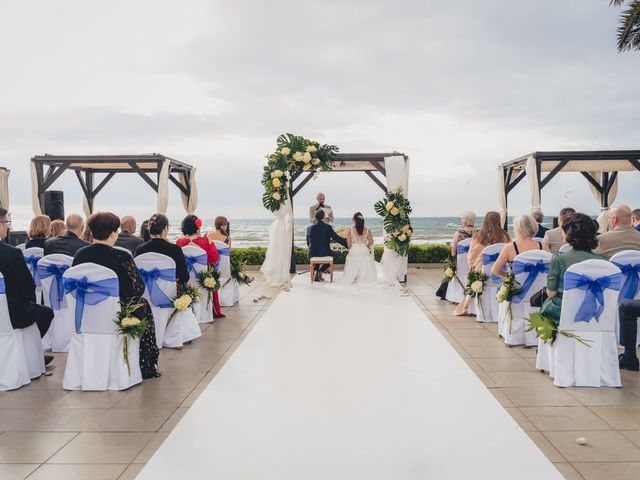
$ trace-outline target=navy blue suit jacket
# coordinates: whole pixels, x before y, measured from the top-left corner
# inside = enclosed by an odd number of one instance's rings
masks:
[[[307,244],[309,248],[309,258],[314,257],[320,257],[331,256],[332,252],[330,247],[330,243],[332,239],[347,248],[347,244],[346,240],[339,236],[332,227],[324,222],[321,221],[307,228]]]

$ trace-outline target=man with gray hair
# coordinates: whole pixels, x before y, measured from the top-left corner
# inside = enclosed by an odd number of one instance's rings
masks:
[[[552,253],[557,254],[561,246],[565,243],[562,229],[562,225],[575,215],[576,211],[572,207],[561,208],[558,218],[558,227],[547,231],[543,237],[543,245]]]
[[[84,226],[84,222],[83,217],[77,214],[72,214],[67,217],[66,222],[67,231],[65,235],[46,240],[44,246],[44,255],[57,254],[64,254],[73,257],[78,250],[83,247],[88,245],[88,243],[80,239]]]
[[[145,242],[143,239],[135,235],[137,225],[134,217],[130,216],[125,216],[121,218],[120,230],[121,230],[115,243],[116,246],[122,247],[128,250],[133,254],[138,246]]]
[[[618,205],[610,210],[609,215],[609,231],[598,236],[598,246],[595,252],[603,256],[604,259],[608,260],[615,254],[625,250],[640,250],[640,232],[635,229],[631,224],[632,218],[632,212],[629,206],[625,205]]]

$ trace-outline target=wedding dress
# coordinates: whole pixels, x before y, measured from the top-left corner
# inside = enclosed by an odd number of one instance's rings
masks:
[[[375,261],[373,255],[368,246],[369,230],[365,228],[362,235],[358,235],[356,229],[352,228],[349,233],[351,240],[351,247],[347,256],[343,276],[342,283],[350,285],[359,284],[375,283],[377,280],[377,270]]]

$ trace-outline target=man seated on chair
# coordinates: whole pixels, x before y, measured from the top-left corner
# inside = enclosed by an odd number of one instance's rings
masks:
[[[73,257],[79,249],[90,244],[78,238],[82,235],[84,227],[84,220],[79,214],[72,214],[67,217],[66,222],[67,232],[63,236],[51,238],[45,241],[44,248],[44,255],[55,254],[64,254]]]
[[[632,210],[626,205],[620,205],[611,209],[609,213],[609,222],[610,230],[598,236],[598,247],[596,252],[602,255],[607,261],[615,254],[625,250],[640,250],[640,233],[632,225]]]
[[[331,240],[335,241],[346,248],[348,248],[346,240],[339,236],[330,225],[324,222],[325,213],[322,209],[318,209],[315,214],[316,223],[308,227],[307,234],[308,258],[317,257],[330,257],[336,258],[337,253],[332,251],[330,247]],[[328,270],[329,264],[315,265],[315,281],[324,281],[323,274]]]
[[[135,235],[137,226],[135,218],[131,216],[125,216],[121,218],[120,230],[121,230],[116,241],[115,245],[127,249],[133,254],[138,246],[145,242],[141,237]]]
[[[640,371],[640,366],[636,351],[637,343],[637,339],[638,317],[640,317],[640,299],[623,301],[619,307],[620,329],[620,342],[625,348],[624,353],[619,356],[619,365],[621,369],[625,369],[633,371]]]
[[[21,329],[29,327],[36,323],[40,332],[41,337],[45,335],[51,324],[54,314],[52,309],[36,303],[35,282],[25,262],[22,251],[3,242],[8,233],[10,222],[7,210],[0,208],[0,272],[4,276],[7,302],[11,324],[14,329]],[[45,356],[45,365],[53,361],[53,356]]]

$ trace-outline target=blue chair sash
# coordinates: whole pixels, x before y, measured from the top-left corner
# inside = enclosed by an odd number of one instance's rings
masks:
[[[482,265],[487,265],[491,264],[495,262],[499,256],[500,252],[497,252],[493,254],[487,254],[483,253],[482,256]]]
[[[228,247],[219,249],[218,250],[219,255],[226,256],[230,256],[230,249],[231,248]]]
[[[512,298],[512,303],[519,303],[523,301],[537,277],[541,273],[548,273],[550,267],[550,263],[539,260],[534,263],[514,261],[512,265],[512,270],[514,274],[527,273],[529,274],[523,283],[520,292]]]
[[[0,295],[5,294],[6,294],[6,286],[4,278],[0,278]]]
[[[456,254],[459,255],[466,254],[469,252],[470,246],[469,244],[463,245],[458,244],[456,247]]]
[[[37,267],[38,261],[43,257],[35,255],[30,255],[25,257],[24,258],[26,263],[34,279],[36,286],[40,287],[41,285],[40,279]]]
[[[592,277],[572,272],[566,272],[564,278],[564,291],[579,289],[585,291],[585,297],[575,317],[574,322],[590,322],[593,317],[598,322],[604,308],[604,290],[608,288],[614,290],[619,291],[621,287],[623,278],[622,274],[618,273],[593,279]]]
[[[96,305],[111,297],[119,297],[119,286],[117,277],[94,282],[89,282],[86,276],[79,278],[68,278],[64,279],[64,288],[66,293],[71,293],[76,300],[75,313],[75,325],[76,333],[80,333],[81,329],[83,313],[85,304],[92,305]]]
[[[186,264],[189,272],[196,274],[195,264],[206,266],[207,264],[207,253],[202,254],[197,256],[193,256],[185,255]]]
[[[172,282],[176,282],[176,269],[172,268],[162,269],[154,268],[150,270],[139,269],[140,274],[149,293],[149,296],[153,305],[158,308],[173,308],[173,302],[162,290],[157,284],[157,280],[160,279]]]
[[[64,297],[63,274],[70,267],[67,265],[60,265],[50,264],[46,266],[38,265],[37,270],[40,279],[46,279],[54,275],[49,292],[49,297],[51,308],[56,311],[60,310],[60,305]]]
[[[624,277],[624,282],[621,288],[620,301],[625,300],[630,300],[634,299],[638,292],[638,289],[640,285],[640,264],[622,264],[615,262],[611,262],[620,268]]]

